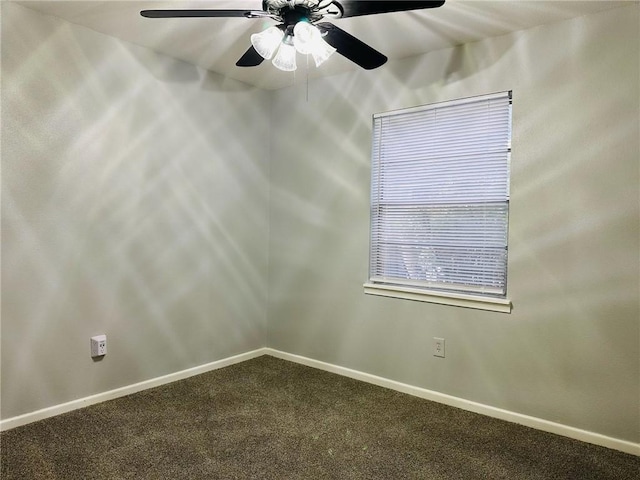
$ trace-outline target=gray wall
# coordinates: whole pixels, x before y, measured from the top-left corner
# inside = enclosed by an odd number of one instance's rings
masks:
[[[268,182],[267,174],[270,95],[146,50],[7,2],[2,4],[2,419],[247,352],[265,345],[267,280]],[[90,360],[89,337],[101,333],[108,334],[108,354],[101,363]],[[247,142],[236,133],[248,130],[256,142]]]
[[[640,440],[638,407],[640,403],[639,265],[639,19],[638,4],[389,64],[380,70],[327,78],[310,83],[307,103],[304,85],[275,92],[272,116],[277,129],[272,136],[268,346],[493,406],[636,442]],[[372,113],[509,89],[514,91],[509,273],[508,291],[514,307],[511,315],[364,295],[362,285],[368,274],[370,129]],[[436,335],[447,340],[447,358],[432,357],[431,340]]]

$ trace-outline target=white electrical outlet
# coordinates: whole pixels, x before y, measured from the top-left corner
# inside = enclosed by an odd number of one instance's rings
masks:
[[[433,355],[439,357],[445,357],[445,339],[443,338],[434,337],[433,340]]]
[[[101,357],[107,354],[107,346],[106,341],[107,343],[106,335],[99,335],[91,337],[91,357]]]

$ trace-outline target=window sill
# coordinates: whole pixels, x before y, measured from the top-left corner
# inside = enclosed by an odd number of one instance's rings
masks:
[[[511,313],[511,302],[507,299],[484,297],[473,295],[428,290],[399,286],[365,283],[364,286],[364,293],[366,294],[405,299],[453,306],[478,309],[503,313]]]

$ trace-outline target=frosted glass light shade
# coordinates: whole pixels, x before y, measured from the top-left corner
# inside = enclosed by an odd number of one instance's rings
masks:
[[[297,51],[303,54],[312,54],[317,68],[328,59],[336,50],[327,43],[322,37],[320,30],[316,27],[307,22],[298,22],[295,26],[293,31],[294,35],[293,39],[294,45]]]
[[[280,44],[285,33],[277,27],[273,26],[260,33],[251,35],[251,42],[256,51],[265,59],[270,59]]]
[[[290,44],[282,42],[278,51],[275,57],[272,62],[274,66],[279,69],[285,71],[294,71],[297,69],[296,60],[296,50],[294,46]]]
[[[323,39],[321,37],[315,42],[313,50],[311,52],[315,62],[317,68],[328,59],[332,54],[336,52],[336,49],[330,45]]]
[[[296,50],[302,54],[310,54],[315,47],[317,41],[321,40],[321,32],[315,27],[307,22],[301,21],[295,25],[293,32],[294,35],[293,40]]]

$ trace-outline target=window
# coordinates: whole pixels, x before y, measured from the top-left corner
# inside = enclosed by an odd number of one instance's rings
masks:
[[[511,304],[506,298],[507,272],[509,191],[509,170],[511,139],[511,91],[373,115],[370,270],[364,293],[506,312],[510,312]]]

